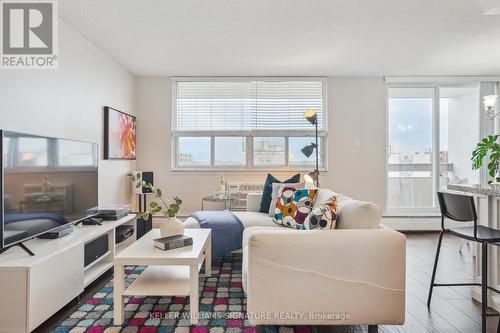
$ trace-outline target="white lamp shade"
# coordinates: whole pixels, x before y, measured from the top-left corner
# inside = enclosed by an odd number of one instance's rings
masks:
[[[488,95],[483,97],[483,103],[486,109],[490,108],[494,108],[495,107],[498,96],[499,95]]]
[[[316,171],[313,171],[306,173],[303,178],[304,178],[305,182],[312,184],[316,184],[317,178],[317,173]]]
[[[314,109],[307,109],[304,113],[304,117],[307,118],[311,118],[315,116],[316,114],[316,110]]]

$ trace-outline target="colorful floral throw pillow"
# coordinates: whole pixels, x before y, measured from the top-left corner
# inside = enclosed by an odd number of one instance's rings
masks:
[[[307,217],[313,208],[318,189],[298,189],[293,187],[283,186],[279,192],[274,215],[273,220],[275,223],[284,225],[291,228],[301,229]]]
[[[302,226],[302,229],[309,230],[317,229],[318,230],[330,230],[336,228],[337,214],[337,201],[335,196],[332,196],[330,199],[314,208],[308,216]]]

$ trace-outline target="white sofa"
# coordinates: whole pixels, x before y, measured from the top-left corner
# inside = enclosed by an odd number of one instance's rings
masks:
[[[247,297],[247,312],[252,325],[370,325],[370,332],[376,332],[379,324],[402,325],[405,319],[405,238],[403,234],[378,225],[383,211],[379,207],[371,203],[354,200],[326,189],[319,189],[316,205],[333,195],[337,195],[338,207],[337,229],[330,231],[299,231],[275,224],[269,214],[259,213],[261,194],[249,194],[246,212],[235,212],[244,226],[242,280]],[[186,227],[197,227],[196,220],[188,218]]]

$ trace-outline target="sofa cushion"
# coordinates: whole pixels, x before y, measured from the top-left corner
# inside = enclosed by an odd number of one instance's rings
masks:
[[[272,198],[269,210],[269,216],[273,217],[275,213],[276,204],[278,199],[278,195],[281,189],[281,187],[286,186],[297,188],[302,188],[306,187],[304,182],[300,183],[286,183],[288,184],[280,183],[273,183],[272,186],[272,191],[271,198]]]
[[[336,197],[332,196],[329,200],[321,204],[316,206],[307,217],[301,229],[311,230],[315,229],[320,230],[330,230],[336,228],[337,214],[337,204]]]
[[[318,191],[318,189],[298,189],[291,187],[285,186],[280,189],[276,206],[275,214],[273,220],[275,223],[284,225],[291,228],[302,229],[306,218],[311,211]]]
[[[344,195],[325,188],[320,188],[318,193],[313,210],[333,196],[335,196],[337,200],[337,220],[336,229],[353,229],[376,228],[378,227],[382,217],[383,211],[380,207],[373,203],[365,201],[356,200]]]
[[[350,229],[377,228],[380,223],[383,211],[380,207],[370,202],[361,201],[352,199],[344,195],[337,193],[325,188],[320,188],[317,193],[313,209],[316,208],[333,196],[337,198],[337,216],[336,229]],[[252,226],[262,226],[279,227],[280,225],[273,223],[273,218],[269,217],[267,213],[253,212],[234,212],[240,219],[245,228]],[[199,228],[198,222],[192,218],[187,218],[184,224],[186,228]]]
[[[319,188],[318,192],[314,207],[315,208],[324,203],[330,200],[330,198],[334,197],[335,195],[337,202],[338,203],[347,200],[352,200],[351,198],[339,193],[338,193],[326,188]]]
[[[381,208],[375,204],[370,202],[349,199],[338,202],[338,212],[337,229],[355,229],[378,228],[383,212]]]
[[[256,226],[264,226],[276,228],[283,227],[283,226],[273,223],[272,217],[269,217],[267,214],[258,212],[233,212],[241,221],[245,228]]]
[[[248,211],[236,212],[235,210],[234,214],[238,217],[245,228],[256,226],[265,226],[274,228],[278,227],[279,228],[285,226],[278,225],[273,222],[271,217],[264,213],[256,212],[246,212]],[[187,217],[183,224],[185,228],[200,228],[198,221],[192,217]]]
[[[264,213],[268,213],[270,208],[272,191],[272,184],[275,183],[296,183],[300,182],[300,173],[284,181],[281,181],[276,178],[270,174],[268,174],[264,185],[263,191],[260,208],[260,212]]]

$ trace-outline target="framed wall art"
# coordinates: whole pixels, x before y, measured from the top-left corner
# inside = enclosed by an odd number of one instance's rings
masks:
[[[136,117],[105,105],[104,110],[104,159],[115,159],[136,160]]]

